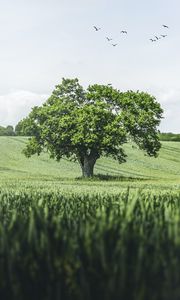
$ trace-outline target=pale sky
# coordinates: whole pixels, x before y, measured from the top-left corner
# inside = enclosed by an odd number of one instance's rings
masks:
[[[164,117],[160,129],[165,132],[180,132],[180,123],[179,119],[180,107],[180,0],[174,0],[87,0],[0,0],[0,125],[16,124],[22,118],[26,116],[34,105],[39,105],[48,98],[55,86],[61,81],[62,77],[69,78],[77,77],[82,85],[86,86],[93,83],[104,84],[112,83],[114,87],[124,91],[129,89],[146,91],[154,95],[164,108]],[[168,36],[152,43],[149,39],[166,33]],[[113,43],[119,43],[115,48],[106,40],[106,36],[113,38]],[[95,33],[94,26],[102,27],[99,31]],[[121,30],[127,30],[128,34],[120,34]],[[163,28],[162,24],[168,25],[169,29]]]

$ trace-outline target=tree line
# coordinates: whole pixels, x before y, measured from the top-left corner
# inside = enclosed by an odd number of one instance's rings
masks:
[[[7,127],[0,126],[0,136],[30,136],[29,132],[27,130],[26,126],[24,126],[24,120],[20,120],[22,121],[19,121],[15,128],[11,125],[5,126]],[[171,132],[165,133],[161,132],[160,131],[159,136],[160,141],[175,141],[180,142],[180,134],[176,134]]]
[[[13,126],[9,125],[6,127],[0,126],[0,136],[15,136],[16,134],[16,133]]]
[[[1,137],[3,134],[4,136],[7,135],[12,136],[10,135],[23,136],[31,136],[31,135],[28,131],[26,127],[25,125],[24,127],[24,120],[20,120],[16,126],[14,131],[13,126],[10,126],[10,125],[5,128],[5,127],[0,126],[0,133]],[[160,141],[175,141],[180,142],[180,135],[179,133],[165,132],[161,132],[160,131],[159,136]]]
[[[170,132],[168,133],[160,133],[159,136],[161,141],[173,141],[180,142],[180,134],[175,134]]]

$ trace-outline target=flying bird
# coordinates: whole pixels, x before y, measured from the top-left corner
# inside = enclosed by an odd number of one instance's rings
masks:
[[[156,40],[150,39],[150,41],[154,42]]]
[[[163,24],[162,26],[165,28],[168,28],[169,30],[169,26]]]
[[[161,38],[156,36],[155,35],[156,40],[159,40]]]
[[[112,38],[106,37],[107,40],[110,41],[112,40]]]
[[[117,46],[117,44],[112,44],[113,47]]]
[[[95,30],[96,31],[100,31],[98,30],[102,29],[95,26],[93,26]]]
[[[127,34],[127,31],[123,30],[120,32],[123,33]]]
[[[160,35],[164,38],[168,35]]]

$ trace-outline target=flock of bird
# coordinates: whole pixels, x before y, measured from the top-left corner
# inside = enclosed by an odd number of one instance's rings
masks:
[[[167,34],[162,34],[159,36],[155,35],[154,38],[152,38],[148,39],[152,42],[156,42],[162,38],[168,37],[167,36]],[[163,23],[162,27],[168,29],[169,29],[169,26],[168,26],[164,24]]]
[[[152,42],[156,42],[162,38],[166,38],[167,36],[167,34],[162,34],[158,36],[156,35],[153,36],[155,37],[148,39]],[[111,44],[114,48],[115,47],[119,44],[117,43],[112,43],[113,39],[109,37],[106,36],[106,40],[109,42],[111,42]],[[101,28],[96,26],[93,26],[94,29],[97,33],[100,29],[101,31]],[[127,30],[121,30],[120,34],[121,33],[122,34],[126,34],[126,35],[128,34]],[[161,26],[165,29],[169,29],[169,26],[168,26],[164,24]]]

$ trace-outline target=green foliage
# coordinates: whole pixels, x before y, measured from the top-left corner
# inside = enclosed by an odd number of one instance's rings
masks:
[[[9,125],[6,127],[0,126],[0,136],[14,136],[15,134],[13,126]]]
[[[161,141],[173,141],[180,142],[180,134],[168,133],[161,133],[160,132],[159,137]]]
[[[152,193],[127,191],[118,195],[74,195],[64,196],[57,192],[28,191],[19,189],[14,192],[1,189],[0,196],[0,294],[1,299],[9,299],[80,300],[102,299],[109,300],[115,299],[138,300],[150,299],[159,300],[179,300],[180,294],[180,196],[178,192]]]
[[[36,132],[34,132],[32,127],[31,126],[31,120],[29,118],[25,118],[20,121],[18,123],[15,127],[15,132],[17,136],[30,136],[34,134]]]
[[[126,161],[126,155],[121,145],[131,139],[137,144],[139,148],[145,151],[151,156],[156,156],[160,148],[157,126],[159,125],[162,114],[162,110],[160,106],[153,97],[146,93],[134,92],[130,91],[125,93],[122,93],[111,86],[99,85],[93,85],[88,87],[86,91],[82,88],[77,79],[63,79],[61,84],[57,85],[50,98],[40,107],[35,107],[26,119],[19,123],[20,132],[29,133],[31,137],[24,152],[27,157],[37,153],[38,155],[46,149],[52,158],[59,160],[63,157],[74,159],[78,161],[83,171],[83,175],[88,177],[93,175],[93,169],[97,159],[103,155],[112,157],[121,163]]]

